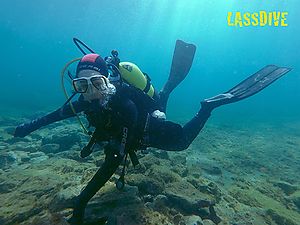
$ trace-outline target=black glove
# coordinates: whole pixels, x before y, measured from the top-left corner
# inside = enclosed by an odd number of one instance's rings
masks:
[[[32,132],[30,128],[30,123],[24,123],[16,127],[14,134],[14,137],[20,137],[22,138],[26,136]]]
[[[45,122],[43,118],[38,118],[28,123],[24,123],[17,126],[14,133],[14,137],[20,137],[22,138],[26,136],[32,132],[36,130],[45,125]]]

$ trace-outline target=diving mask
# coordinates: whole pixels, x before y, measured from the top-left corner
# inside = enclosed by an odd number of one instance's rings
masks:
[[[79,93],[86,93],[88,90],[90,86],[92,86],[96,88],[98,90],[103,91],[107,89],[109,80],[103,75],[94,75],[90,77],[85,77],[75,78],[73,81],[73,86],[76,92]]]

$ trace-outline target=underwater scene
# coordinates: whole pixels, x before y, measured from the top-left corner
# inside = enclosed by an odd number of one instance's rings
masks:
[[[81,225],[215,225],[300,225],[300,50],[299,2],[295,0],[278,1],[274,0],[129,0],[125,1],[103,0],[44,1],[34,0],[11,0],[2,2],[0,9],[1,60],[0,121],[0,225]]]

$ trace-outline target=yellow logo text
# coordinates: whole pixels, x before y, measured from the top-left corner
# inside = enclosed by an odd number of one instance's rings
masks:
[[[283,27],[287,27],[288,25],[287,20],[288,12],[284,12],[276,11],[272,12],[260,11],[258,12],[252,12],[254,13],[247,12],[243,13],[239,12],[228,12],[227,19],[228,26],[239,27],[259,26],[262,27],[266,26]]]

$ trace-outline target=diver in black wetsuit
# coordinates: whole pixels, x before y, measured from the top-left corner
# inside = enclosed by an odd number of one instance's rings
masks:
[[[281,68],[274,66],[267,66],[227,92],[212,98],[204,100],[201,104],[201,109],[187,124],[183,126],[166,120],[164,116],[156,116],[155,112],[163,105],[165,106],[167,102],[152,101],[153,99],[139,91],[126,85],[116,87],[107,79],[108,73],[107,67],[104,60],[98,54],[88,54],[82,58],[77,67],[77,78],[73,80],[73,84],[75,91],[82,94],[77,101],[72,102],[76,112],[84,112],[91,125],[95,127],[97,132],[95,136],[95,142],[107,141],[109,143],[104,147],[106,156],[103,164],[77,198],[72,217],[68,220],[70,224],[82,224],[83,221],[85,208],[88,202],[96,193],[109,179],[114,173],[126,156],[136,150],[146,147],[154,147],[165,150],[174,151],[180,151],[186,149],[197,136],[209,117],[213,109],[221,105],[235,102],[250,96],[258,92],[289,71],[287,68]],[[36,130],[51,123],[74,116],[75,115],[69,105],[64,105],[63,107],[45,116],[24,124],[19,125],[15,131],[14,137],[23,137]],[[165,95],[170,93],[170,90],[166,90],[161,93],[164,99],[168,99]],[[158,115],[165,115],[161,111]],[[90,153],[85,155],[82,151],[84,157]]]

